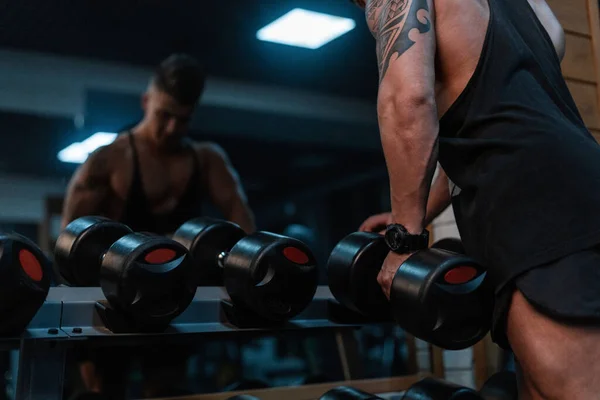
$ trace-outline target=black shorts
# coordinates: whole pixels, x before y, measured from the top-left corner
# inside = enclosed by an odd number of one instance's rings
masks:
[[[496,296],[491,334],[494,342],[504,349],[510,349],[506,333],[506,324],[507,316],[514,290],[519,289],[524,296],[538,311],[552,319],[572,324],[591,326],[600,326],[600,245],[589,249],[580,251],[528,271],[509,282]]]

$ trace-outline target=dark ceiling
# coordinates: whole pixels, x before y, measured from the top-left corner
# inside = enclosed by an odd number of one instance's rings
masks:
[[[373,99],[376,93],[377,77],[374,42],[367,29],[362,11],[347,0],[324,1],[320,0],[220,0],[216,1],[198,0],[113,0],[109,1],[89,0],[36,1],[32,0],[7,0],[0,3],[0,46],[80,56],[88,58],[117,61],[140,65],[153,65],[172,52],[181,51],[188,52],[203,60],[211,75],[256,82],[275,84],[355,97]],[[296,7],[352,18],[357,22],[357,29],[317,50],[310,50],[262,42],[256,39],[256,31]]]
[[[150,67],[172,52],[188,52],[203,60],[210,76],[261,84],[274,85],[364,100],[374,104],[377,86],[377,73],[373,41],[365,25],[362,12],[347,1],[300,0],[278,1],[240,0],[203,1],[179,0],[129,0],[125,1],[69,0],[57,1],[8,0],[0,2],[0,47],[117,62]],[[208,121],[201,131],[192,132],[193,136],[217,141],[225,148],[238,168],[245,182],[255,191],[286,192],[338,182],[375,171],[384,171],[382,153],[377,149],[353,149],[343,145],[352,138],[342,123],[331,124],[289,117],[203,107],[200,114]],[[56,161],[56,152],[78,138],[72,119],[36,116],[0,111],[0,136],[3,144],[0,148],[0,171],[13,173],[68,177],[75,167]],[[316,51],[260,42],[255,36],[258,29],[295,7],[299,7],[354,18],[358,28]],[[264,126],[266,118],[274,129],[285,129],[287,135],[302,136],[305,131],[339,134],[339,144],[317,145],[308,140],[304,143],[266,142],[251,126],[259,119]],[[223,137],[211,129],[211,122],[220,119],[230,121],[231,130],[243,131],[245,135]],[[118,123],[133,122],[139,117],[139,101],[136,97],[123,100],[135,108]],[[111,99],[112,104],[123,99]],[[378,133],[373,132],[375,142]]]

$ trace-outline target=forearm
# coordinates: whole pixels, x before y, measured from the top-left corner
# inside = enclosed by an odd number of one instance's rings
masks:
[[[404,225],[411,233],[418,234],[425,228],[427,204],[431,182],[437,161],[437,145],[438,123],[434,99],[424,98],[414,102],[399,103],[395,101],[389,101],[379,105],[379,115],[381,138],[390,180],[392,215],[392,222]]]
[[[241,199],[237,199],[230,205],[228,214],[227,219],[237,224],[247,233],[251,233],[256,230],[255,223],[254,215],[247,203]]]
[[[63,228],[75,219],[86,216],[95,215],[104,216],[110,218],[115,217],[108,212],[104,199],[105,193],[100,191],[93,194],[87,194],[77,193],[67,197],[65,203],[62,213],[61,226]]]
[[[449,190],[448,178],[444,171],[440,168],[439,173],[432,185],[431,188],[427,205],[427,210],[424,225],[426,226],[432,223],[434,219],[438,217],[451,203],[451,198]]]

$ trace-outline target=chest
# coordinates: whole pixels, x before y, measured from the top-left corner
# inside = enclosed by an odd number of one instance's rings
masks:
[[[175,207],[188,190],[196,190],[201,183],[199,178],[195,171],[197,167],[191,151],[182,152],[171,156],[160,156],[141,149],[138,150],[137,161],[132,154],[123,161],[123,167],[114,184],[115,190],[121,199],[125,200],[132,196],[139,195],[141,191],[149,207],[154,211],[167,211]]]

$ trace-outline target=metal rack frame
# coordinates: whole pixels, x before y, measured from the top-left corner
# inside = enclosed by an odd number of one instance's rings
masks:
[[[173,338],[179,341],[184,334],[186,339],[193,339],[199,335],[209,335],[242,332],[246,335],[254,333],[259,334],[276,330],[333,330],[336,335],[338,351],[346,380],[356,379],[359,375],[358,351],[353,332],[363,324],[359,321],[337,322],[338,318],[332,318],[332,308],[336,304],[327,286],[320,286],[309,306],[300,314],[286,323],[275,326],[237,327],[228,320],[223,305],[229,299],[224,289],[219,287],[199,287],[189,307],[161,333],[114,333],[106,328],[97,310],[96,303],[105,299],[100,288],[55,287],[51,288],[46,300],[21,337],[0,339],[0,350],[20,350],[16,391],[16,400],[36,400],[40,399],[57,400],[62,399],[66,351],[70,345],[79,344],[83,341],[109,341],[111,345],[118,345]]]

